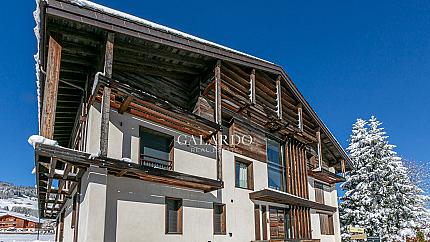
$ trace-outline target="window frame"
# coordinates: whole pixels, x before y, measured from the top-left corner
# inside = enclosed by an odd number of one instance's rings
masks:
[[[213,206],[213,234],[216,235],[226,235],[226,205],[224,204],[218,203],[214,203]],[[218,206],[222,208],[221,219],[221,223],[220,225],[221,231],[216,231],[215,228],[216,228],[215,223],[215,207]]]
[[[234,166],[235,184],[235,188],[245,189],[250,190],[254,190],[254,181],[253,166],[253,162],[239,157],[235,157],[234,160]],[[247,187],[242,187],[237,183],[238,179],[236,169],[237,166],[235,165],[238,163],[245,164],[247,167]]]
[[[326,186],[325,184],[318,181],[314,181],[315,200],[315,202],[322,204],[325,204],[325,199],[324,194],[325,186]],[[322,200],[317,199],[317,198],[321,198]],[[320,193],[320,196],[316,194]]]
[[[285,192],[288,190],[286,189],[287,185],[286,169],[285,150],[284,152],[285,146],[285,144],[275,139],[269,138],[271,137],[266,137],[266,155],[267,169],[267,173],[268,187],[269,187],[276,190]],[[275,168],[278,169],[278,168],[273,166],[279,166],[281,178],[280,190],[275,188],[270,186],[269,182],[270,166]],[[269,160],[268,152],[269,146],[269,142],[272,142],[277,144],[279,151],[279,163],[276,164],[270,161]]]
[[[334,218],[333,214],[320,213],[319,215],[320,227],[320,234],[323,235],[334,235]],[[328,224],[325,224],[326,222]],[[324,221],[325,223],[323,223]]]
[[[166,197],[165,200],[165,234],[174,234],[178,235],[179,234],[183,234],[183,200],[179,198]],[[169,199],[171,201],[179,202],[179,206],[177,218],[177,231],[169,231],[169,212],[168,203]]]
[[[165,138],[170,140],[169,149],[168,153],[169,157],[166,161],[170,162],[171,170],[174,170],[174,149],[175,137],[172,135],[167,134],[160,131],[149,128],[143,126],[139,126],[139,158],[138,163],[142,165],[143,164],[142,159],[145,155],[144,152],[144,148],[143,141],[144,143],[143,134],[145,133],[149,133],[149,134]],[[154,158],[159,160],[163,160],[165,159],[154,157]]]

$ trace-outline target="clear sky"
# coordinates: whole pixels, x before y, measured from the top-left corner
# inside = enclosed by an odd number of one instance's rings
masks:
[[[430,2],[425,0],[395,1],[367,1],[362,0],[344,1],[242,1],[176,1],[97,0],[97,2],[150,20],[269,60],[284,67],[302,93],[342,145],[346,147],[352,124],[358,117],[367,118],[373,114],[383,121],[392,143],[398,145],[397,152],[407,159],[429,160],[430,114]],[[37,132],[37,103],[34,64],[33,56],[36,50],[36,41],[33,33],[34,21],[32,15],[35,4],[32,0],[2,1],[0,13],[1,34],[0,79],[2,90],[0,97],[0,180],[26,185],[35,185],[35,179],[31,173],[34,162],[34,153],[26,138]]]

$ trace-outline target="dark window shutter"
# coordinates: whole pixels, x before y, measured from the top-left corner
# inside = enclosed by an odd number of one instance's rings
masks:
[[[226,224],[225,217],[226,219],[225,209],[225,205],[221,204],[214,204],[213,213],[213,220],[214,230],[214,234],[225,234],[226,232]]]
[[[182,209],[182,203],[180,200],[170,199],[166,198],[166,233],[181,233],[182,231],[181,215]]]

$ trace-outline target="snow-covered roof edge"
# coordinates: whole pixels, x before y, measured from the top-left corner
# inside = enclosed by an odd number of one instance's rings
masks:
[[[145,19],[129,14],[86,0],[65,0],[70,3],[76,5],[80,7],[86,8],[120,18],[136,23],[156,29],[171,34],[175,35],[204,44],[223,49],[227,51],[232,52],[255,59],[261,61],[265,62],[269,64],[274,64],[274,63],[240,51],[209,41],[186,33],[160,24],[155,23]]]
[[[41,1],[45,1],[43,0],[35,0],[36,4],[36,7],[33,13],[33,16],[36,24],[34,28],[34,32],[37,42],[37,50],[34,56],[36,73],[36,85],[37,89],[38,107],[38,124],[40,124],[40,110],[41,106],[40,85],[40,67],[39,69],[40,63],[39,55],[40,51],[40,21],[41,23],[40,5]],[[40,125],[37,126],[40,127]]]
[[[20,218],[26,220],[31,221],[37,223],[39,223],[39,218],[32,216],[27,215],[15,212],[4,210],[0,209],[0,217],[6,216],[7,215]],[[40,224],[41,223],[44,221],[40,220]]]

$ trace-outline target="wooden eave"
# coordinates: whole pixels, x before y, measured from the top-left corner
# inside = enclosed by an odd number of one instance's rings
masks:
[[[62,208],[65,203],[63,199],[58,199],[58,195],[71,196],[72,188],[62,190],[52,186],[54,180],[65,180],[73,182],[74,185],[79,183],[86,168],[92,165],[104,168],[107,168],[109,174],[126,177],[173,186],[182,187],[208,192],[223,188],[223,181],[220,181],[173,171],[167,170],[126,162],[116,159],[104,157],[91,157],[91,154],[59,146],[55,146],[40,144],[35,144],[36,163],[37,191],[39,199],[39,206],[41,217],[46,218],[54,218]],[[52,163],[52,160],[60,161],[66,165],[74,166],[79,168],[78,174],[72,174],[64,176],[65,172],[56,175],[55,171],[58,166]],[[47,206],[47,204],[53,204],[53,206]],[[53,198],[50,194],[57,196]]]
[[[327,205],[319,203],[312,201],[286,193],[282,192],[275,191],[270,189],[264,189],[259,191],[253,192],[249,194],[250,199],[255,200],[268,202],[279,203],[287,205],[298,206],[304,207],[330,212],[336,212],[338,208]]]
[[[348,156],[325,125],[320,119],[299,91],[283,68],[275,64],[260,59],[223,48],[206,42],[202,42],[169,32],[147,25],[114,15],[84,6],[82,7],[65,0],[52,0],[42,6],[46,12],[47,15],[56,16],[81,23],[83,23],[109,31],[120,33],[149,41],[189,51],[213,58],[264,71],[281,76],[287,86],[303,106],[303,109],[308,111],[309,115],[313,118],[331,143],[332,143],[334,148],[346,162],[347,169],[351,169],[353,166]]]

